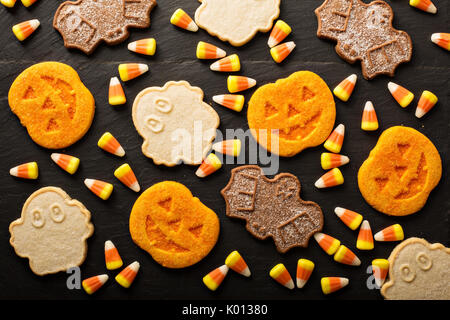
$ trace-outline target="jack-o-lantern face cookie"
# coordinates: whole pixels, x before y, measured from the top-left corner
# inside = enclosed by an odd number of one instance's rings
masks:
[[[233,169],[229,183],[221,192],[226,202],[226,216],[247,220],[246,229],[254,236],[259,239],[273,238],[278,251],[283,253],[294,247],[307,247],[310,238],[313,234],[322,230],[323,222],[323,216],[321,208],[314,202],[300,199],[300,182],[294,175],[287,173],[280,173],[272,179],[265,177],[260,167],[253,165],[247,165]]]
[[[133,105],[132,115],[134,124],[138,132],[143,138],[142,152],[157,164],[163,164],[167,166],[173,166],[178,164],[182,161],[187,164],[195,165],[200,163],[210,149],[220,122],[219,116],[212,107],[203,101],[203,91],[197,87],[191,87],[187,81],[169,81],[162,87],[152,87],[145,89],[138,94]]]
[[[430,193],[439,182],[442,172],[442,165],[440,155],[431,141],[425,136],[413,128],[397,126],[385,130],[381,135],[376,145],[359,169],[358,176],[358,183],[361,194],[369,204],[377,210],[389,215],[404,216],[417,212],[424,206]]]
[[[198,198],[194,197],[184,185],[171,181],[164,181],[154,185],[142,193],[135,203],[130,214],[129,226],[132,240],[140,247],[151,255],[155,261],[167,268],[183,268],[193,265],[205,257],[211,250],[217,241],[220,227],[218,218],[214,211],[202,204]]]
[[[90,213],[82,203],[69,197],[62,189],[55,187],[44,187],[33,193],[24,204],[20,218],[11,223],[9,229],[11,235],[10,243],[14,248],[17,255],[24,258],[28,258],[31,270],[38,275],[44,275],[63,271],[82,264],[86,256],[87,250],[86,239],[92,235],[94,228],[90,221]]]
[[[128,28],[147,28],[150,24],[150,12],[156,4],[156,0],[80,0],[76,1],[67,1],[61,4],[55,14],[53,24],[54,28],[60,32],[64,40],[64,45],[69,48],[75,48],[81,50],[87,54],[92,53],[99,44],[104,41],[110,45],[118,44],[128,38],[129,34]]]
[[[201,28],[206,30],[210,34],[218,37],[221,41],[226,41],[235,46],[242,46],[253,38],[258,31],[267,32],[272,28],[273,22],[279,15],[280,11],[280,0],[198,0],[202,3],[195,13],[195,22]]]
[[[385,283],[381,289],[381,293],[386,299],[395,300],[450,300],[450,287],[449,283],[450,275],[450,249],[439,243],[431,244],[425,240],[420,238],[409,238],[396,246],[389,257],[389,281]]]
[[[95,113],[95,102],[93,96],[81,81],[76,71],[66,64],[55,62],[45,62],[31,66],[20,74],[13,83],[9,91],[8,99],[11,110],[18,116],[22,125],[26,127],[29,134],[33,141],[43,147],[51,149],[59,149],[67,147],[81,139],[90,127]]]
[[[287,78],[278,80],[274,83],[267,84],[257,89],[249,101],[247,117],[252,134],[259,143],[268,150],[279,155],[288,157],[293,156],[306,148],[316,146],[324,142],[331,132],[334,124],[336,112],[334,98],[326,83],[317,74],[307,71],[298,71]]]

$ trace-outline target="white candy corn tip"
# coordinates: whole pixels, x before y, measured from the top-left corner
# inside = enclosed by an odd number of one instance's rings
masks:
[[[193,21],[191,21],[187,27],[186,29],[189,31],[193,32],[197,32],[199,28],[198,28],[197,24]]]
[[[315,187],[320,188],[325,188],[326,186],[324,180],[321,178],[319,178],[315,183]]]
[[[110,86],[115,86],[120,84],[119,79],[116,77],[112,77],[110,81]]]
[[[377,241],[384,241],[384,238],[383,231],[381,231],[377,232],[374,236],[374,239]]]
[[[324,234],[319,232],[315,233],[314,236],[315,239],[318,243],[324,238]]]
[[[37,29],[40,25],[40,21],[38,19],[34,19],[29,21],[30,25],[33,29]]]
[[[225,265],[223,265],[218,268],[221,272],[224,275],[222,276],[226,276],[229,270],[229,267],[228,266],[224,264]]]
[[[117,156],[122,157],[125,155],[125,151],[122,146],[119,146],[115,152],[114,154]]]
[[[195,173],[197,177],[202,178],[206,177],[206,175],[204,171],[203,171],[201,167],[199,167],[196,172],[197,173]]]
[[[416,108],[415,115],[418,118],[422,118],[426,113],[423,109],[419,108]]]
[[[355,74],[351,74],[351,75],[347,77],[348,82],[349,81],[353,84],[355,84],[357,80],[357,75]]]
[[[93,185],[95,181],[94,179],[90,179],[87,178],[84,180],[84,184],[89,188],[91,188]]]
[[[268,41],[267,43],[270,48],[274,47],[277,43],[276,39],[273,37],[269,37]]]
[[[432,3],[431,2],[426,11],[426,12],[430,13],[435,14],[437,13],[437,9],[435,5]]]
[[[52,153],[51,155],[51,159],[56,163],[59,161],[61,154],[59,153]]]
[[[210,70],[215,71],[220,71],[220,61],[217,61],[213,63],[210,66]]]
[[[136,261],[134,261],[134,262],[130,264],[127,268],[128,268],[135,272],[136,274],[139,271],[140,267],[140,263]]]
[[[391,94],[396,91],[396,90],[399,86],[395,83],[391,82],[389,82],[387,86],[389,91],[391,92]]]
[[[17,177],[18,175],[18,168],[17,166],[15,167],[10,169],[10,175],[13,176]]]
[[[361,265],[361,263],[360,259],[356,256],[355,257],[351,264],[353,266],[357,266]]]
[[[136,52],[137,44],[136,42],[132,42],[130,43],[129,43],[127,47],[129,51]]]
[[[288,281],[285,285],[285,287],[292,290],[292,288],[293,290],[295,286],[293,281],[292,279]]]
[[[345,128],[344,124],[340,124],[336,127],[335,132],[342,135],[346,134],[345,133]]]
[[[140,190],[140,186],[138,182],[134,182],[129,188],[134,191],[137,192],[141,191]]]
[[[138,64],[139,69],[141,73],[141,74],[146,73],[149,69],[148,65],[146,64]]]
[[[308,281],[302,280],[304,279],[297,278],[296,280],[297,288],[303,288],[307,282]]]
[[[249,88],[250,88],[256,85],[256,80],[252,78],[247,78],[248,80],[248,84]]]
[[[296,46],[295,42],[293,41],[288,41],[290,42],[286,42],[285,45],[289,51],[292,51]]]
[[[115,248],[115,246],[112,241],[108,240],[106,241],[105,242],[105,251],[108,250]]]
[[[348,156],[342,155],[341,156],[342,165],[344,165],[350,162],[350,160]]]
[[[344,287],[348,285],[349,283],[349,279],[347,278],[342,278],[344,277],[340,278],[341,287]]]
[[[217,103],[218,104],[222,105],[222,104],[224,100],[225,95],[216,95],[212,97],[213,101]]]
[[[440,38],[441,38],[440,33],[435,33],[431,35],[431,40],[432,42],[437,44],[439,42]]]
[[[251,273],[248,267],[247,267],[241,272],[241,276],[242,275],[246,277],[250,277],[251,275]]]
[[[216,47],[216,52],[217,58],[222,58],[226,56],[226,51],[220,48]]]
[[[336,207],[334,211],[335,211],[335,214],[339,217],[341,217],[344,213],[346,209],[340,207]]]
[[[106,274],[101,274],[103,275],[98,275],[98,277],[97,277],[100,283],[103,284],[107,282],[109,278],[110,277]]]
[[[373,111],[374,109],[373,103],[371,101],[367,101],[365,104],[364,111]]]

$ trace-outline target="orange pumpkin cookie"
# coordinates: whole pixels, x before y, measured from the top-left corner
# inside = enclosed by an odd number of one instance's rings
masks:
[[[134,242],[152,256],[155,261],[165,267],[172,268],[183,268],[193,265],[205,257],[214,246],[217,241],[220,227],[218,218],[214,211],[202,204],[199,199],[193,196],[188,188],[179,183],[171,181],[165,181],[156,184],[144,191],[136,201],[131,211],[129,225],[131,235]]]
[[[315,73],[308,71],[300,71],[294,73],[287,78],[278,80],[274,83],[267,84],[257,89],[249,101],[247,117],[252,134],[259,143],[268,150],[279,155],[288,157],[293,156],[306,148],[316,146],[324,142],[331,132],[333,128],[336,113],[333,95],[325,82]],[[275,139],[271,138],[276,135],[279,141],[278,147]]]
[[[95,110],[95,101],[89,90],[84,86],[75,70],[66,64],[55,62],[44,62],[29,67],[18,76],[11,86],[8,97],[10,108],[19,118],[22,125],[26,127],[32,140],[43,147],[51,149],[61,149],[71,145],[83,137],[91,125]]]
[[[431,141],[425,136],[413,128],[396,126],[383,131],[376,145],[360,168],[358,174],[358,183],[361,194],[369,204],[377,210],[386,214],[396,216],[405,216],[419,211],[425,204],[430,193],[439,182],[442,172],[442,165],[440,155]]]

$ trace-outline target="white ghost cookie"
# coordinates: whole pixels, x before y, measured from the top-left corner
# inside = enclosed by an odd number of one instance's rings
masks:
[[[94,228],[90,221],[91,214],[82,203],[69,197],[60,187],[44,187],[34,192],[26,201],[22,210],[21,217],[10,224],[9,229],[11,235],[10,242],[18,256],[29,259],[30,268],[36,275],[44,275],[64,271],[72,267],[81,265],[85,259],[87,251],[86,239],[92,235]]]
[[[138,94],[133,104],[132,115],[134,124],[138,132],[143,138],[142,151],[146,157],[152,158],[155,164],[163,164],[167,166],[173,166],[178,164],[182,161],[187,164],[195,165],[200,164],[210,149],[220,122],[219,116],[212,107],[203,101],[203,91],[197,87],[191,87],[187,81],[169,81],[162,87],[154,87],[146,88]]]
[[[389,281],[384,284],[381,289],[381,293],[386,299],[401,300],[450,300],[450,248],[445,247],[439,243],[430,244],[426,240],[419,238],[410,238],[405,240],[395,247],[388,259],[390,264],[389,273]]]
[[[273,22],[279,15],[280,11],[280,0],[198,0],[202,3],[195,13],[195,21],[198,26],[204,29],[210,34],[217,37],[223,41],[227,41],[234,46],[242,46],[253,38],[258,31],[267,32],[272,28]]]

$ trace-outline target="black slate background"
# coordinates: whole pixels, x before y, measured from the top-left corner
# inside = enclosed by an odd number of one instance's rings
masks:
[[[161,0],[151,14],[151,28],[143,30],[133,30],[129,41],[151,36],[157,39],[157,54],[153,57],[138,56],[125,49],[128,41],[113,47],[102,45],[90,56],[64,47],[61,36],[52,27],[53,15],[61,1],[40,1],[26,10],[19,1],[14,9],[0,8],[0,25],[4,30],[0,35],[0,137],[0,298],[7,299],[316,299],[382,299],[378,291],[366,289],[367,268],[373,258],[387,257],[396,243],[376,243],[374,251],[362,252],[355,248],[357,232],[347,228],[334,214],[334,206],[341,206],[360,212],[369,220],[374,232],[394,223],[402,223],[407,237],[416,236],[449,245],[448,155],[449,151],[449,53],[433,44],[429,39],[433,32],[449,32],[449,2],[444,0],[433,0],[439,10],[436,16],[409,7],[407,0],[388,1],[395,13],[394,26],[409,33],[414,44],[412,61],[397,68],[394,81],[412,90],[417,97],[407,109],[400,108],[387,91],[386,85],[390,78],[382,76],[368,82],[362,78],[359,64],[350,66],[335,54],[333,43],[316,38],[317,21],[313,11],[323,2],[318,0],[282,0],[280,17],[293,27],[293,32],[286,40],[294,40],[298,47],[280,66],[273,62],[266,44],[268,34],[258,34],[251,42],[240,48],[235,48],[212,37],[202,30],[196,33],[185,32],[171,25],[168,20],[176,8],[183,7],[192,17],[199,3],[193,0],[177,1]],[[296,248],[279,255],[271,241],[258,241],[245,230],[243,222],[226,217],[224,201],[219,193],[228,181],[233,165],[227,165],[210,177],[200,180],[193,174],[197,168],[183,165],[172,168],[155,165],[140,152],[142,140],[131,122],[131,105],[138,92],[149,86],[161,86],[169,80],[186,80],[204,90],[206,102],[211,103],[221,118],[220,129],[235,128],[247,129],[246,108],[239,114],[212,103],[212,95],[226,93],[226,74],[209,72],[209,62],[198,61],[195,56],[196,43],[201,40],[210,42],[240,56],[242,64],[241,74],[256,78],[260,86],[300,70],[310,70],[319,74],[332,88],[349,74],[356,73],[359,77],[355,91],[347,104],[336,99],[337,122],[346,124],[346,136],[342,152],[351,158],[350,164],[342,168],[346,184],[332,189],[316,190],[314,181],[323,174],[320,163],[321,146],[306,150],[294,157],[280,160],[280,172],[289,172],[298,176],[302,184],[301,198],[317,202],[324,211],[324,231],[338,238],[356,252],[363,264],[357,268],[338,264],[323,252],[313,239],[307,249]],[[20,216],[22,205],[30,194],[39,188],[50,185],[62,187],[70,196],[79,200],[92,212],[95,233],[88,241],[89,248],[87,258],[81,268],[83,278],[106,272],[103,252],[104,240],[111,239],[115,243],[126,265],[137,259],[141,264],[141,270],[134,284],[127,291],[116,284],[113,278],[117,272],[108,272],[112,279],[102,289],[90,298],[81,290],[67,290],[65,273],[40,277],[30,271],[27,260],[17,257],[9,243],[8,224]],[[194,266],[180,270],[165,269],[153,261],[149,255],[133,244],[128,229],[128,217],[137,195],[122,185],[113,175],[114,169],[125,162],[131,163],[143,189],[163,180],[175,180],[184,184],[205,204],[216,212],[221,221],[221,233],[217,244],[206,258]],[[51,152],[34,144],[9,108],[7,98],[9,87],[18,74],[34,63],[53,60],[66,63],[74,67],[95,98],[97,109],[92,126],[84,138],[74,145],[61,151],[81,158],[81,166],[73,177],[57,167],[50,159]],[[375,211],[362,198],[357,187],[357,170],[375,144],[381,131],[395,125],[406,125],[417,129],[432,140],[441,154],[444,169],[442,179],[421,211],[409,217],[389,217]],[[118,74],[117,65],[124,62],[143,62],[149,64],[150,73],[123,85],[129,102],[125,106],[110,107],[107,100],[109,78]],[[227,254],[235,249],[240,250],[253,272],[249,280],[231,272],[216,293],[209,291],[202,283],[201,278],[212,269],[222,264]],[[316,264],[316,268],[306,288],[289,291],[268,278],[268,270],[278,262],[283,262],[294,276],[298,258],[311,258]],[[97,140],[104,131],[111,131],[123,145],[127,153],[124,160],[107,154],[97,147]],[[94,177],[114,183],[115,189],[109,201],[103,201],[92,194],[83,184],[84,177]],[[23,181],[9,176],[9,168],[28,161],[38,161],[41,176],[35,181]],[[380,123],[379,131],[368,133],[359,128],[364,101],[373,100]],[[42,24],[38,31],[23,43],[16,40],[10,29],[15,23],[38,17]],[[319,278],[323,276],[344,276],[350,278],[350,286],[327,298],[321,292]],[[422,119],[416,119],[414,112],[419,96],[425,88],[437,94],[440,100],[434,109]],[[252,95],[251,90],[245,93],[247,100]]]

